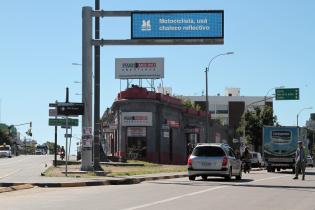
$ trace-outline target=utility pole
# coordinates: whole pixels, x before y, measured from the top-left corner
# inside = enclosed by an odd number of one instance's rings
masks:
[[[91,44],[92,38],[92,7],[83,7],[82,10],[82,102],[84,105],[84,113],[82,117],[82,137],[87,134],[85,133],[91,129],[92,129],[92,42]],[[83,142],[82,147],[82,153],[81,170],[86,171],[93,170],[92,161],[92,150],[91,143],[92,140],[89,138]],[[81,141],[84,141],[83,137]]]

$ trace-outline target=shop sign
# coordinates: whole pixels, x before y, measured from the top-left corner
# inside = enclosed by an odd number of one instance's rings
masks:
[[[115,79],[157,79],[164,78],[164,58],[116,58],[115,63]]]
[[[122,126],[152,126],[152,112],[123,112],[121,116],[122,118]]]
[[[130,137],[146,137],[146,127],[128,127],[127,130],[127,136]]]
[[[166,138],[170,138],[170,132],[168,131],[163,131],[163,137]]]
[[[180,128],[180,123],[178,121],[172,120],[166,120],[166,124],[167,124],[172,128]]]

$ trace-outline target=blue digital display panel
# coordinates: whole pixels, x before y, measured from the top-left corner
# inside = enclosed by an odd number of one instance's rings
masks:
[[[131,37],[133,39],[173,39],[202,38],[200,39],[223,38],[224,36],[224,32],[223,28],[224,22],[224,15],[223,11],[189,11],[184,12],[132,12],[131,29],[132,30]]]

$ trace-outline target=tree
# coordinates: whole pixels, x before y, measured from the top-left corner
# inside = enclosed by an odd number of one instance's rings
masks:
[[[9,128],[6,124],[0,124],[0,145],[4,144],[4,143],[8,145],[10,145],[10,141]]]
[[[242,117],[239,128],[237,130],[238,133],[243,135],[244,127],[245,125],[245,132],[246,136],[245,137],[247,141],[248,144],[252,144],[254,147],[255,151],[259,151],[259,147],[260,149],[262,145],[262,134],[263,126],[267,126],[265,125],[272,126],[276,124],[277,124],[277,117],[273,115],[273,111],[272,107],[268,106],[264,106],[263,108],[259,107],[254,107],[254,111],[247,111]]]
[[[55,143],[47,141],[47,142],[43,144],[46,145],[49,151],[49,154],[54,154],[55,153],[54,148]],[[59,151],[60,147],[61,146],[57,144],[57,151]]]

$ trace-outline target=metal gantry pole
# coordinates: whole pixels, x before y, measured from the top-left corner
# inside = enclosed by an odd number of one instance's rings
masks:
[[[209,110],[209,106],[208,91],[208,69],[207,66],[205,71],[206,83],[206,124],[205,129],[206,127],[205,132],[205,143],[209,142],[208,141],[209,125],[209,118],[208,114]]]
[[[82,117],[82,137],[86,129],[92,128],[92,7],[83,7],[82,10],[82,103],[84,103],[84,114]],[[87,171],[89,170],[93,170],[92,161],[92,153],[91,142],[87,142],[87,144],[82,143],[82,153],[81,170]]]
[[[94,139],[93,143],[94,159],[93,157],[94,165],[94,170],[100,170],[100,127],[101,129],[100,122],[100,46],[95,45],[94,48],[95,51],[94,56],[95,54],[94,61],[94,71],[95,75],[94,80]],[[100,39],[100,22],[99,17],[95,17],[95,40]],[[95,10],[100,10],[100,0],[95,0]]]

